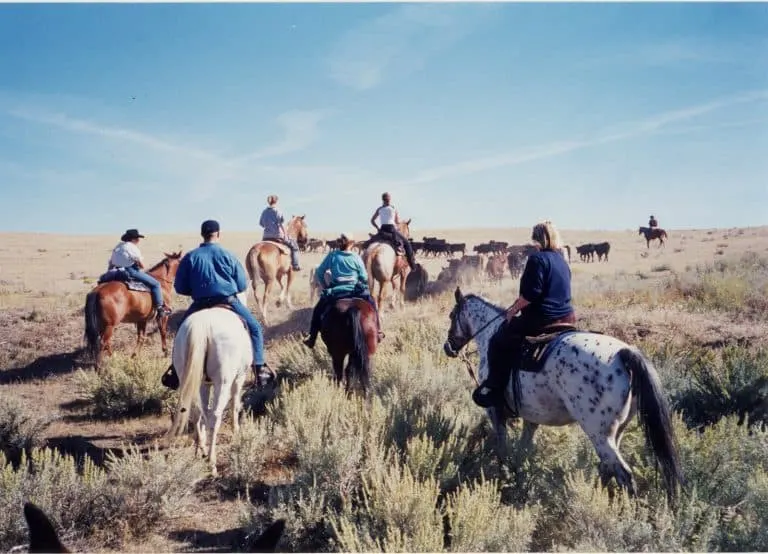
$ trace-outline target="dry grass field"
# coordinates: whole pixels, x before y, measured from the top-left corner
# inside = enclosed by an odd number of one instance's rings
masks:
[[[581,326],[611,334],[637,345],[655,362],[675,412],[683,467],[695,491],[676,506],[666,505],[634,422],[621,447],[639,482],[639,499],[609,501],[607,492],[595,488],[597,457],[579,428],[540,428],[533,455],[498,464],[492,455],[485,413],[470,402],[472,383],[463,365],[442,355],[454,287],[391,313],[385,305],[385,339],[373,360],[373,399],[369,406],[343,396],[327,379],[331,367],[321,340],[313,353],[297,341],[310,322],[308,270],[319,263],[323,254],[302,254],[302,270],[293,285],[294,311],[270,306],[271,324],[266,329],[267,359],[279,372],[279,386],[264,407],[264,398],[247,393],[252,410],[236,439],[227,424],[220,435],[219,478],[211,479],[188,447],[159,451],[154,444],[168,428],[175,395],[159,384],[166,365],[155,330],[138,360],[127,358],[136,330],[126,323],[115,332],[116,354],[101,377],[80,364],[84,301],[119,237],[0,234],[0,436],[5,454],[0,468],[0,550],[26,543],[21,501],[32,498],[52,514],[65,539],[75,548],[128,551],[247,550],[248,532],[263,529],[273,518],[286,517],[289,523],[280,549],[296,551],[357,550],[417,551],[556,550],[768,550],[768,433],[759,424],[768,422],[768,227],[736,229],[670,230],[666,247],[647,246],[637,231],[560,230],[567,244],[610,241],[610,261],[582,263],[572,251],[573,296]],[[471,246],[492,239],[523,244],[530,229],[424,230],[413,227],[413,237],[436,236]],[[165,252],[196,247],[200,239],[193,233],[149,236],[140,245],[148,263],[158,261]],[[479,281],[463,288],[505,305],[514,301],[518,282],[507,274],[500,284]],[[228,233],[223,229],[222,244],[243,259],[257,234]],[[433,281],[446,260],[421,259]],[[189,300],[175,296],[173,310],[183,311]],[[509,429],[513,446],[519,437],[519,425]]]

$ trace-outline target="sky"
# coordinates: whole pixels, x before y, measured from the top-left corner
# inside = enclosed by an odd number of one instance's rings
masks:
[[[258,222],[268,195],[277,193],[284,216],[305,215],[311,233],[366,229],[384,191],[418,237],[418,229],[526,227],[548,218],[564,229],[627,229],[646,224],[650,213],[667,229],[768,225],[768,3],[502,3],[144,4],[0,4],[0,231],[116,235],[133,226],[145,234],[198,231],[203,219],[218,219],[223,230],[261,232]]]

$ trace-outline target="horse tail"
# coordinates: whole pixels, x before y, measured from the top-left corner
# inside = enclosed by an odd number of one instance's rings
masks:
[[[631,371],[631,386],[633,393],[636,397],[639,417],[643,429],[647,444],[652,450],[661,467],[669,498],[676,496],[675,482],[679,483],[682,487],[686,487],[676,447],[676,443],[670,411],[663,394],[656,371],[653,367],[637,350],[630,348],[623,348],[618,355],[625,367]]]
[[[367,390],[370,378],[370,357],[367,338],[363,327],[360,307],[352,305],[347,311],[352,328],[353,344],[352,352],[350,354],[352,371],[356,373],[364,389]],[[348,378],[351,380],[353,376],[349,374]]]
[[[85,321],[85,337],[87,344],[87,354],[94,363],[98,364],[101,347],[100,340],[99,320],[100,300],[98,293],[93,290],[86,295],[86,303],[84,311]]]
[[[186,337],[186,349],[184,353],[184,367],[180,376],[182,381],[179,393],[179,398],[177,410],[172,426],[168,432],[168,436],[179,436],[186,430],[189,419],[191,409],[200,410],[200,389],[202,382],[207,351],[207,339],[205,332],[207,325],[202,320],[188,319]]]

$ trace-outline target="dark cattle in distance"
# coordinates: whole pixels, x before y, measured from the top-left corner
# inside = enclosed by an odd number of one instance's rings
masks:
[[[576,246],[576,251],[579,255],[580,261],[585,262],[594,261],[595,249],[595,245],[591,243],[588,243]]]
[[[598,257],[598,261],[608,261],[608,255],[610,250],[610,246],[609,242],[603,242],[601,243],[593,244],[594,251]]]

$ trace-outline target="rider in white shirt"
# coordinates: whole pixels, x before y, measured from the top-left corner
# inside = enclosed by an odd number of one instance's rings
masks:
[[[397,226],[400,222],[399,215],[395,207],[391,205],[391,198],[389,193],[386,192],[382,194],[383,204],[375,211],[371,219],[371,224],[376,228],[379,233],[387,233],[395,236],[403,245],[408,263],[412,271],[417,265],[414,258],[412,246],[409,240],[398,231]],[[375,222],[378,217],[380,225]]]
[[[142,255],[138,246],[139,240],[145,236],[139,233],[137,229],[128,229],[121,237],[121,241],[112,251],[109,262],[109,270],[118,269],[124,271],[129,278],[139,281],[148,286],[152,295],[153,307],[157,312],[157,318],[173,313],[164,303],[160,284],[154,277],[143,271],[145,267]]]

